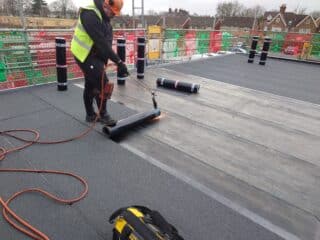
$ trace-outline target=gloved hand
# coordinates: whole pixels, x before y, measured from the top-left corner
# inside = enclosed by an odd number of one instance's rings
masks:
[[[126,64],[121,61],[119,61],[117,65],[118,67],[118,71],[121,76],[125,77],[129,76],[129,74]]]

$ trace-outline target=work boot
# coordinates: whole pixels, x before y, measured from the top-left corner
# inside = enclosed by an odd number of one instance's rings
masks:
[[[94,122],[97,116],[96,114],[92,115],[86,115],[86,121],[92,123],[90,122]]]
[[[97,120],[103,124],[108,125],[106,126],[111,126],[111,127],[116,125],[117,123],[117,121],[112,118],[109,114],[105,114],[101,116],[99,116],[101,117]]]

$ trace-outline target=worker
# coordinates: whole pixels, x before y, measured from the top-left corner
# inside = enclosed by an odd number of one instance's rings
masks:
[[[79,18],[71,44],[71,51],[75,58],[76,62],[79,66],[84,74],[85,82],[83,97],[86,114],[86,122],[94,122],[98,114],[94,111],[93,102],[95,98],[98,107],[99,109],[101,102],[101,96],[104,92],[101,95],[101,80],[104,75],[104,83],[107,84],[108,80],[104,67],[107,66],[109,59],[117,65],[119,73],[125,77],[129,75],[128,70],[126,66],[112,49],[113,31],[110,21],[114,16],[119,16],[123,4],[123,0],[93,0],[92,4],[86,7],[81,7],[79,11]],[[102,106],[99,116],[98,121],[104,124],[111,126],[115,125],[116,121],[110,116],[107,110],[107,99],[103,99]]]

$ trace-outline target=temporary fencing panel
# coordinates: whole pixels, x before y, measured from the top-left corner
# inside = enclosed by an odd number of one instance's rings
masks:
[[[293,49],[293,55],[298,55],[302,52],[303,46],[305,42],[311,42],[312,35],[310,34],[304,34],[292,33],[288,33],[287,35],[286,33],[285,41],[283,46],[283,50],[286,54],[288,47]]]
[[[208,31],[198,31],[197,34],[197,53],[201,54],[206,53],[210,52],[209,51],[210,36],[210,32]]]
[[[263,39],[265,35],[270,36],[272,40],[270,55],[289,57],[295,59],[320,60],[320,34],[283,33],[277,32],[249,31],[232,31],[234,32],[185,29],[167,29],[163,31],[160,26],[152,26],[147,33],[144,29],[126,29],[114,31],[114,50],[116,50],[116,39],[121,37],[126,39],[126,62],[130,67],[134,67],[137,59],[137,38],[143,36],[147,36],[147,48],[146,55],[151,62],[162,62],[179,61],[189,59],[196,54],[203,54],[211,52],[217,52],[221,50],[227,51],[236,46],[246,49],[251,41],[251,37],[258,35],[260,36],[259,46],[262,46]],[[68,79],[83,77],[82,73],[75,61],[70,51],[70,44],[74,30],[60,30],[56,29],[48,30],[42,30],[2,29],[0,32],[0,90],[13,88],[37,84],[56,82],[55,37],[62,37],[66,39],[67,45],[67,53]],[[108,71],[114,71],[116,66],[110,61]]]
[[[233,35],[231,33],[227,32],[223,32],[222,35],[222,50],[224,51],[228,51],[230,49]]]
[[[320,34],[314,34],[311,42],[312,45],[312,49],[311,54],[312,55],[318,59],[320,59]]]
[[[211,32],[210,33],[210,51],[215,53],[216,52],[220,51],[222,46],[222,32],[218,31],[213,31]]]
[[[276,53],[280,53],[282,50],[285,38],[285,34],[283,33],[269,33],[268,36],[271,37],[272,41],[270,48],[270,51]]]
[[[83,77],[82,70],[78,67],[70,50],[70,45],[73,34],[73,30],[8,30],[0,30],[0,90],[8,89],[30,85],[47,83],[56,81],[56,64],[55,41],[55,37],[62,37],[66,39],[67,47],[66,55],[68,68],[68,78],[70,79]],[[133,65],[135,61],[136,49],[136,38],[139,36],[144,36],[145,33],[143,29],[142,31],[131,31],[125,32],[124,36],[130,39],[129,44],[126,48],[130,49],[128,57],[129,61],[128,62]],[[115,69],[109,69],[113,71]]]
[[[178,32],[175,30],[166,30],[164,34],[164,43],[163,45],[164,59],[168,59],[173,58],[178,56],[178,51],[179,51],[177,42],[180,36]]]
[[[151,60],[155,60],[160,59],[161,43],[161,27],[159,26],[149,26],[148,29],[148,45],[147,43],[148,51],[147,49],[148,55],[148,59]]]
[[[187,31],[185,35],[185,52],[186,56],[191,56],[195,54],[196,50],[196,31],[190,30],[191,31]]]

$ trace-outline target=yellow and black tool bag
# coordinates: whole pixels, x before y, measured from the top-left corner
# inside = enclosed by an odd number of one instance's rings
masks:
[[[175,227],[168,223],[165,219],[159,212],[151,210],[149,208],[142,206],[133,206],[119,209],[113,213],[110,217],[109,222],[114,225],[113,232],[113,240],[184,240],[179,234]]]

